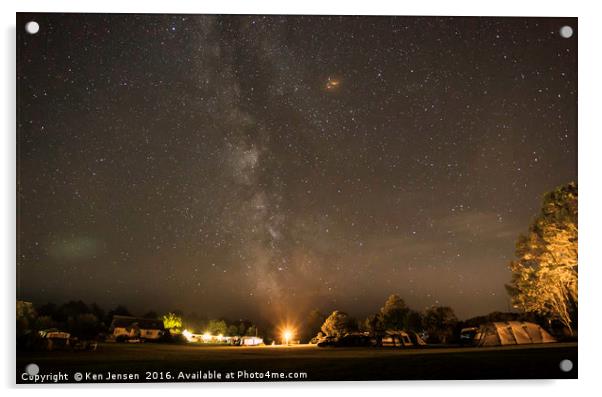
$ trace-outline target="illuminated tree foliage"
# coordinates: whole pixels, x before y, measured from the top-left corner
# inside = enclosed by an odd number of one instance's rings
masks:
[[[551,320],[558,320],[573,333],[573,326],[577,316],[578,296],[578,189],[575,183],[560,187],[545,195],[541,211],[531,226],[527,235],[521,235],[516,246],[516,260],[509,264],[512,274],[511,284],[506,286],[514,306],[525,312],[533,312],[544,316]]]
[[[171,331],[169,332],[179,332],[182,326],[182,320],[181,316],[179,316],[176,314],[171,312],[166,314],[162,317],[162,318],[165,330],[166,329]]]
[[[347,315],[349,314],[339,311],[333,311],[331,315],[325,320],[321,328],[322,331],[326,336],[341,337],[347,334],[353,330],[353,320]]]

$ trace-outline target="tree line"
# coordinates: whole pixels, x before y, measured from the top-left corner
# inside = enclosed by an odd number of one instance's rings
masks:
[[[359,320],[342,311],[336,310],[327,316],[316,309],[310,312],[302,327],[301,338],[305,341],[309,341],[313,338],[323,336],[340,337],[350,333],[359,332],[364,332],[374,336],[382,334],[387,330],[396,330],[413,331],[425,335],[431,343],[449,343],[459,322],[452,308],[445,306],[435,306],[428,308],[422,312],[414,310],[408,307],[403,299],[398,294],[392,294],[387,299],[382,307],[375,313],[370,315],[363,320]]]
[[[60,305],[53,303],[47,303],[39,305],[23,304],[17,306],[17,338],[22,337],[32,332],[54,328],[71,333],[74,336],[85,339],[94,339],[110,332],[110,326],[114,315],[131,316],[162,321],[165,329],[176,335],[187,329],[200,333],[208,332],[214,335],[234,336],[255,335],[257,331],[257,326],[249,320],[240,320],[232,321],[223,318],[213,319],[202,317],[194,313],[186,315],[177,309],[162,315],[154,311],[149,311],[140,316],[134,316],[130,310],[122,304],[108,311],[104,311],[97,303],[87,304],[81,301],[70,301]]]
[[[165,329],[170,331],[173,334],[179,334],[185,330],[195,333],[208,333],[212,335],[235,336],[254,336],[258,333],[257,326],[248,320],[243,320],[231,321],[224,319],[207,319],[201,318],[195,314],[185,316],[182,312],[174,311],[161,316]]]

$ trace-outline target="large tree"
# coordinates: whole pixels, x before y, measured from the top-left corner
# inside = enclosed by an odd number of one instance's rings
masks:
[[[406,328],[409,330],[413,331],[418,332],[422,331],[423,327],[423,317],[421,313],[417,311],[413,310],[410,310],[407,315],[406,320]]]
[[[250,336],[255,336],[258,334],[258,330],[256,325],[252,325],[247,328],[245,335]]]
[[[118,305],[117,307],[109,311],[106,316],[106,324],[110,324],[112,322],[114,315],[130,316],[132,315],[130,311],[124,306],[122,305]]]
[[[572,332],[577,315],[578,295],[578,266],[577,262],[578,250],[578,191],[575,182],[561,187],[545,195],[541,211],[530,226],[528,234],[519,237],[516,247],[516,260],[509,264],[512,274],[512,281],[506,286],[515,307],[525,312],[533,312],[544,316],[550,320],[558,320]]]
[[[395,294],[389,296],[384,305],[380,310],[380,312],[383,323],[384,329],[394,329],[401,330],[406,328],[407,324],[407,317],[409,310],[402,298]]]
[[[229,325],[227,329],[227,335],[230,336],[238,336],[238,328],[236,325],[232,324],[233,325]]]
[[[379,313],[368,315],[368,317],[364,320],[363,327],[364,330],[369,332],[370,335],[375,336],[384,332],[385,329],[383,323],[382,315],[379,311]]]
[[[213,335],[222,335],[226,334],[228,330],[227,323],[223,320],[210,320],[207,326],[207,331]]]
[[[454,328],[458,321],[456,315],[451,307],[443,306],[432,306],[426,310],[423,318],[423,322],[429,336],[429,340],[435,341],[441,343],[448,343],[453,335]]]
[[[353,330],[353,319],[349,317],[346,313],[339,311],[333,311],[331,315],[325,320],[321,328],[322,332],[327,336],[341,337],[347,334]]]

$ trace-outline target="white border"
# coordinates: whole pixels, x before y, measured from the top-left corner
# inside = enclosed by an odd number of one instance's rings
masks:
[[[510,393],[543,393],[547,396],[574,395],[590,391],[599,383],[600,333],[602,329],[599,290],[601,259],[600,251],[596,249],[602,221],[600,214],[602,191],[600,187],[600,132],[600,101],[598,97],[602,90],[600,74],[602,67],[599,44],[602,40],[599,8],[594,1],[542,1],[506,0],[497,2],[456,0],[398,2],[341,0],[263,1],[240,0],[236,1],[222,0],[211,2],[187,0],[170,1],[147,0],[136,2],[117,0],[90,1],[44,0],[0,1],[2,26],[2,68],[1,119],[4,127],[0,145],[2,149],[0,180],[2,188],[1,224],[3,263],[2,324],[0,373],[2,386],[11,394],[17,391],[26,394],[103,395],[124,389],[128,393],[137,393],[132,389],[143,388],[144,395],[191,394],[220,393],[300,396],[312,392],[338,393],[334,389],[347,389],[341,393],[353,395],[363,395],[372,388],[379,394],[408,393],[412,395],[430,395],[463,396],[485,392],[492,396],[506,396]],[[254,14],[329,14],[509,16],[564,16],[579,17],[579,182],[581,194],[580,207],[580,265],[581,271],[580,288],[581,306],[580,311],[579,381],[492,381],[470,382],[461,381],[411,382],[341,382],[274,384],[235,384],[104,386],[41,388],[14,388],[14,358],[15,224],[15,11],[59,12],[213,13]]]

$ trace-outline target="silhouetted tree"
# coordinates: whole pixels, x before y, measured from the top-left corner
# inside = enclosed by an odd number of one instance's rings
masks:
[[[233,324],[229,326],[228,327],[226,335],[231,336],[237,336],[238,334],[238,327],[235,325]]]
[[[159,317],[158,313],[154,311],[150,310],[152,311],[149,311],[143,315],[143,318],[152,319],[158,319]]]
[[[210,320],[207,326],[207,331],[211,333],[213,335],[224,335],[226,334],[228,330],[226,322],[223,320]]]
[[[80,301],[70,301],[60,306],[57,311],[57,319],[62,322],[65,322],[69,320],[69,318],[75,318],[80,315],[90,313],[90,309],[83,301],[79,300]]]
[[[53,303],[48,303],[38,306],[36,306],[36,312],[37,312],[39,316],[48,316],[52,318],[53,320],[57,320],[57,305]]]
[[[90,313],[85,313],[75,316],[70,316],[67,322],[67,327],[70,333],[71,333],[75,336],[86,339],[91,339],[95,338],[102,329],[98,319],[94,314]]]
[[[413,310],[409,310],[406,316],[406,325],[407,329],[415,332],[419,332],[423,330],[424,327],[423,322],[423,318],[421,313],[417,311]]]
[[[369,315],[364,321],[363,328],[367,331],[373,336],[383,333],[385,329],[383,320],[382,313],[378,313]]]
[[[51,316],[45,315],[43,316],[38,316],[35,321],[34,325],[34,329],[37,330],[44,330],[52,328],[57,328],[58,326],[57,322],[53,320]]]
[[[119,305],[113,309],[108,311],[106,318],[106,324],[110,324],[113,320],[113,316],[117,315],[126,316],[130,316],[132,315],[128,309],[124,306],[123,305]]]
[[[258,332],[257,327],[254,325],[252,325],[247,328],[245,335],[250,336],[255,336]]]
[[[192,332],[199,333],[204,333],[206,330],[206,319],[194,312],[189,314],[182,318],[182,329],[186,329]]]
[[[453,335],[455,326],[458,321],[451,307],[433,306],[426,310],[423,320],[426,329],[429,335],[429,340],[441,343],[447,343]]]
[[[385,329],[399,329],[397,330],[405,329],[407,324],[407,315],[409,311],[404,301],[396,293],[389,296],[384,305],[380,310],[382,317],[383,324]]]
[[[90,314],[91,312],[97,319],[100,325],[103,327],[107,326],[109,324],[106,324],[105,319],[106,315],[104,311],[100,306],[95,303],[93,303],[89,306],[90,310]]]

